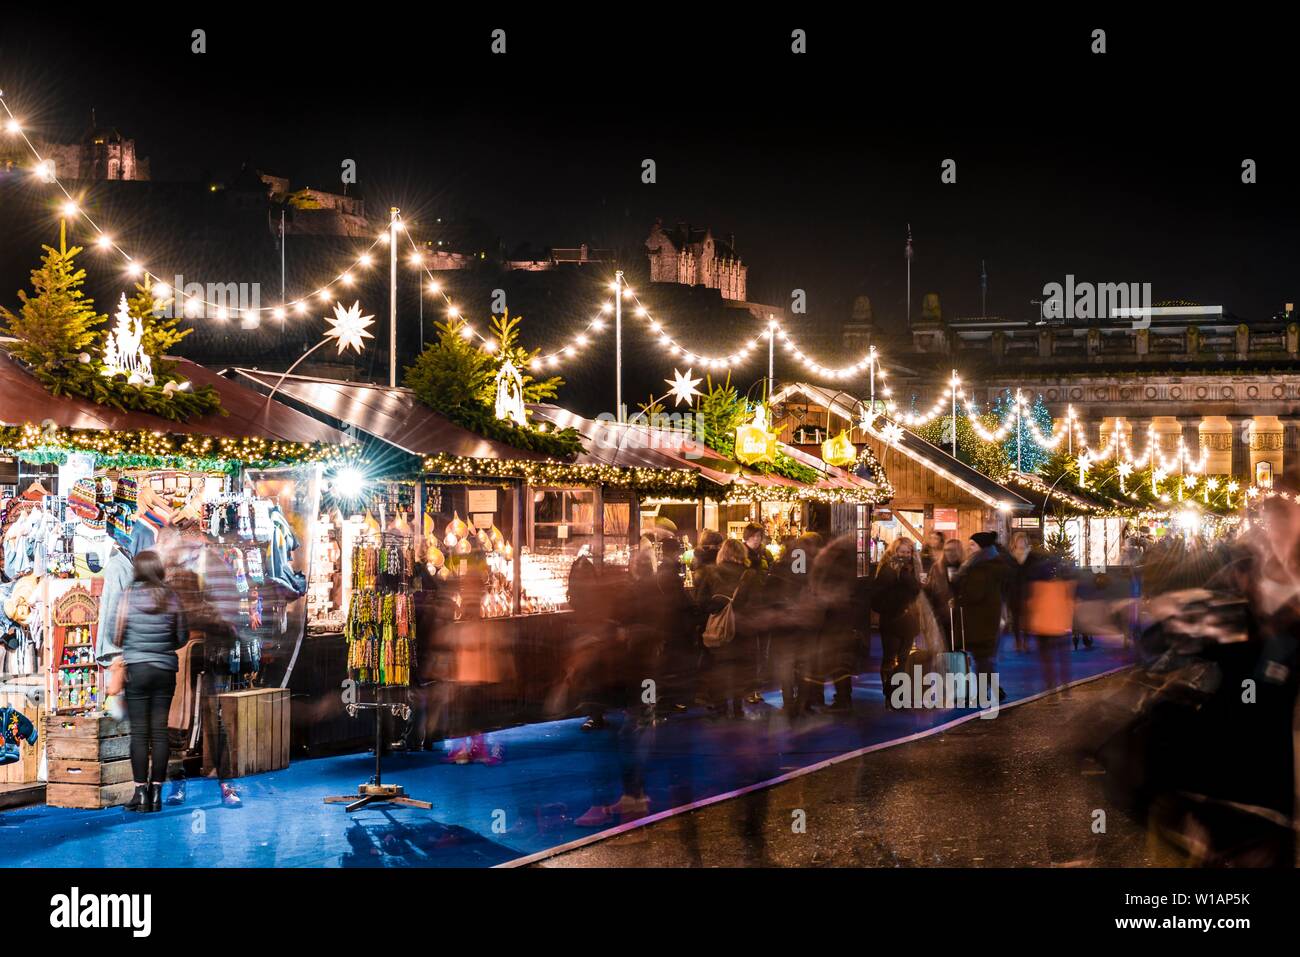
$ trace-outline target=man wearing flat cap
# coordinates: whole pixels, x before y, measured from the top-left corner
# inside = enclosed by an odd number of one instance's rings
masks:
[[[990,531],[980,531],[970,537],[978,550],[967,559],[955,577],[957,584],[957,602],[961,618],[959,630],[964,627],[965,647],[973,655],[976,673],[991,674],[997,671],[997,655],[1003,604],[1011,573],[1010,565],[997,547],[997,533]]]

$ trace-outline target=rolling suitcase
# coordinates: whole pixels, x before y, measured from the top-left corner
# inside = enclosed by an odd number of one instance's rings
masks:
[[[964,625],[964,616],[958,608],[954,617],[954,607],[951,601],[949,605],[950,625],[950,640],[951,650],[939,653],[936,657],[936,670],[943,674],[966,674],[972,671],[970,655],[965,648]],[[961,651],[956,650],[958,624],[961,631]]]

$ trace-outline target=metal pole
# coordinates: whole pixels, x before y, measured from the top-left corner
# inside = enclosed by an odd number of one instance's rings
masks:
[[[767,401],[771,402],[773,393],[776,389],[776,329],[772,322],[772,316],[767,316]]]
[[[285,272],[286,265],[285,246],[285,212],[282,208],[280,222],[280,240],[281,262],[281,305],[285,300],[286,285]]]
[[[397,382],[397,256],[398,207],[391,207],[390,212],[390,291],[390,388],[396,388]]]
[[[623,271],[617,269],[615,283],[616,362],[616,420],[621,424],[625,422],[625,412],[622,397],[622,331],[621,308],[623,281]]]
[[[1021,451],[1021,395],[1019,389],[1016,390],[1016,439],[1017,461],[1017,472],[1022,472]]]
[[[950,386],[952,405],[951,419],[952,439],[952,456],[957,459],[957,401],[956,388],[958,379],[956,371],[954,368],[952,375]]]
[[[870,392],[870,408],[873,416],[875,412],[875,383],[876,361],[876,350],[873,344],[869,351]]]

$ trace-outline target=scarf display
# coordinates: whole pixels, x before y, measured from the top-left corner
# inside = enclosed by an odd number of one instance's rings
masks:
[[[348,646],[348,667],[358,681],[383,686],[409,686],[414,660],[414,609],[408,585],[413,567],[410,561],[410,545],[393,540],[382,543],[358,545],[352,555],[352,592],[344,633]]]

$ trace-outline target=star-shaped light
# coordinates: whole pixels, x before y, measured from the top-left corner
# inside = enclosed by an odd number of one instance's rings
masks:
[[[351,307],[345,310],[340,302],[334,305],[335,317],[324,317],[331,326],[325,333],[325,338],[336,338],[338,345],[338,353],[342,354],[349,347],[354,348],[359,353],[363,351],[363,339],[374,337],[366,328],[373,324],[374,316],[361,316],[361,308],[358,301]]]
[[[703,378],[691,378],[694,369],[688,369],[687,373],[683,376],[675,367],[673,380],[665,379],[664,381],[672,387],[670,393],[675,399],[675,405],[679,405],[685,402],[689,407],[693,402],[693,397],[703,395],[695,387],[701,382]]]

